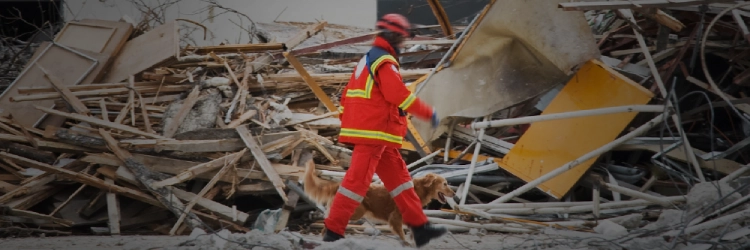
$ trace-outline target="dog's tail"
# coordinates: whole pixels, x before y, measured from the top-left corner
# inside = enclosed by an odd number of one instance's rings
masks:
[[[329,206],[333,199],[339,187],[339,183],[319,178],[316,174],[314,161],[310,160],[305,163],[306,164],[306,168],[304,180],[304,190],[307,196],[319,204]]]

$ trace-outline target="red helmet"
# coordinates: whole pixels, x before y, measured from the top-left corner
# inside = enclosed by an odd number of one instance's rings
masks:
[[[398,33],[406,37],[410,37],[409,28],[410,30],[410,24],[407,18],[402,15],[398,14],[387,14],[378,20],[376,24],[376,28],[383,29]]]

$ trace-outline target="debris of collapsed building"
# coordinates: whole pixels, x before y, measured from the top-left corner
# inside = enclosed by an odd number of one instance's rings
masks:
[[[444,21],[438,26],[416,27],[423,34],[408,42],[400,60],[403,77],[410,89],[429,102],[452,92],[452,100],[441,100],[444,121],[440,129],[426,131],[419,121],[411,120],[402,151],[413,178],[434,172],[446,178],[457,195],[446,204],[429,204],[425,210],[431,221],[453,231],[481,235],[494,233],[555,235],[559,244],[621,248],[676,246],[741,248],[748,245],[748,152],[750,120],[746,94],[750,68],[749,3],[733,1],[553,1],[539,0],[534,15],[524,1],[493,1],[466,26],[454,27]],[[339,126],[337,98],[372,38],[373,31],[333,25],[326,22],[258,25],[271,38],[265,43],[179,47],[178,20],[147,29],[124,21],[85,20],[68,22],[51,41],[40,43],[22,67],[6,66],[19,72],[0,97],[0,224],[4,235],[141,234],[189,235],[195,229],[241,233],[253,231],[319,233],[325,208],[308,200],[300,183],[306,161],[313,161],[321,178],[340,179],[349,165],[351,150],[336,141]],[[354,220],[348,229],[354,233],[389,234],[389,227]],[[456,75],[469,73],[477,83],[451,82]],[[513,18],[539,19],[530,26],[506,23]],[[437,1],[430,1],[439,20],[448,19]],[[5,39],[15,54],[25,42]],[[553,41],[566,51],[543,45]],[[488,38],[513,42],[489,43]],[[517,14],[500,13],[508,9],[518,10]],[[503,98],[490,99],[500,90]]]

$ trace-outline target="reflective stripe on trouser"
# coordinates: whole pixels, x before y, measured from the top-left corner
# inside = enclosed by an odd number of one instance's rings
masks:
[[[380,160],[385,147],[381,145],[355,145],[352,155],[350,167],[346,172],[339,189],[332,202],[329,215],[325,220],[326,229],[331,231],[340,235],[344,235],[346,227],[351,217],[362,200],[358,197],[364,197],[368,190],[374,174]]]
[[[393,198],[399,210],[406,225],[411,226],[420,226],[428,221],[423,212],[421,202],[414,189],[408,170],[397,148],[388,147],[380,145],[355,145],[350,166],[346,173],[339,190],[333,200],[328,218],[325,221],[326,229],[338,234],[343,235],[350,219],[361,201],[358,197],[365,196],[372,180],[372,176],[376,171],[386,188],[392,194],[396,194]]]

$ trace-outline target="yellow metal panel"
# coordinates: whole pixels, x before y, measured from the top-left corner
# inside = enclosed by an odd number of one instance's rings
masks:
[[[499,166],[523,180],[529,182],[615,139],[635,117],[636,113],[613,114],[537,122],[532,124],[506,156],[502,160]],[[549,114],[626,105],[647,104],[653,96],[651,92],[605,65],[597,60],[591,60],[584,65],[551,102],[542,114]],[[581,164],[567,172],[539,185],[539,189],[558,199],[565,195],[597,159],[592,159]]]

